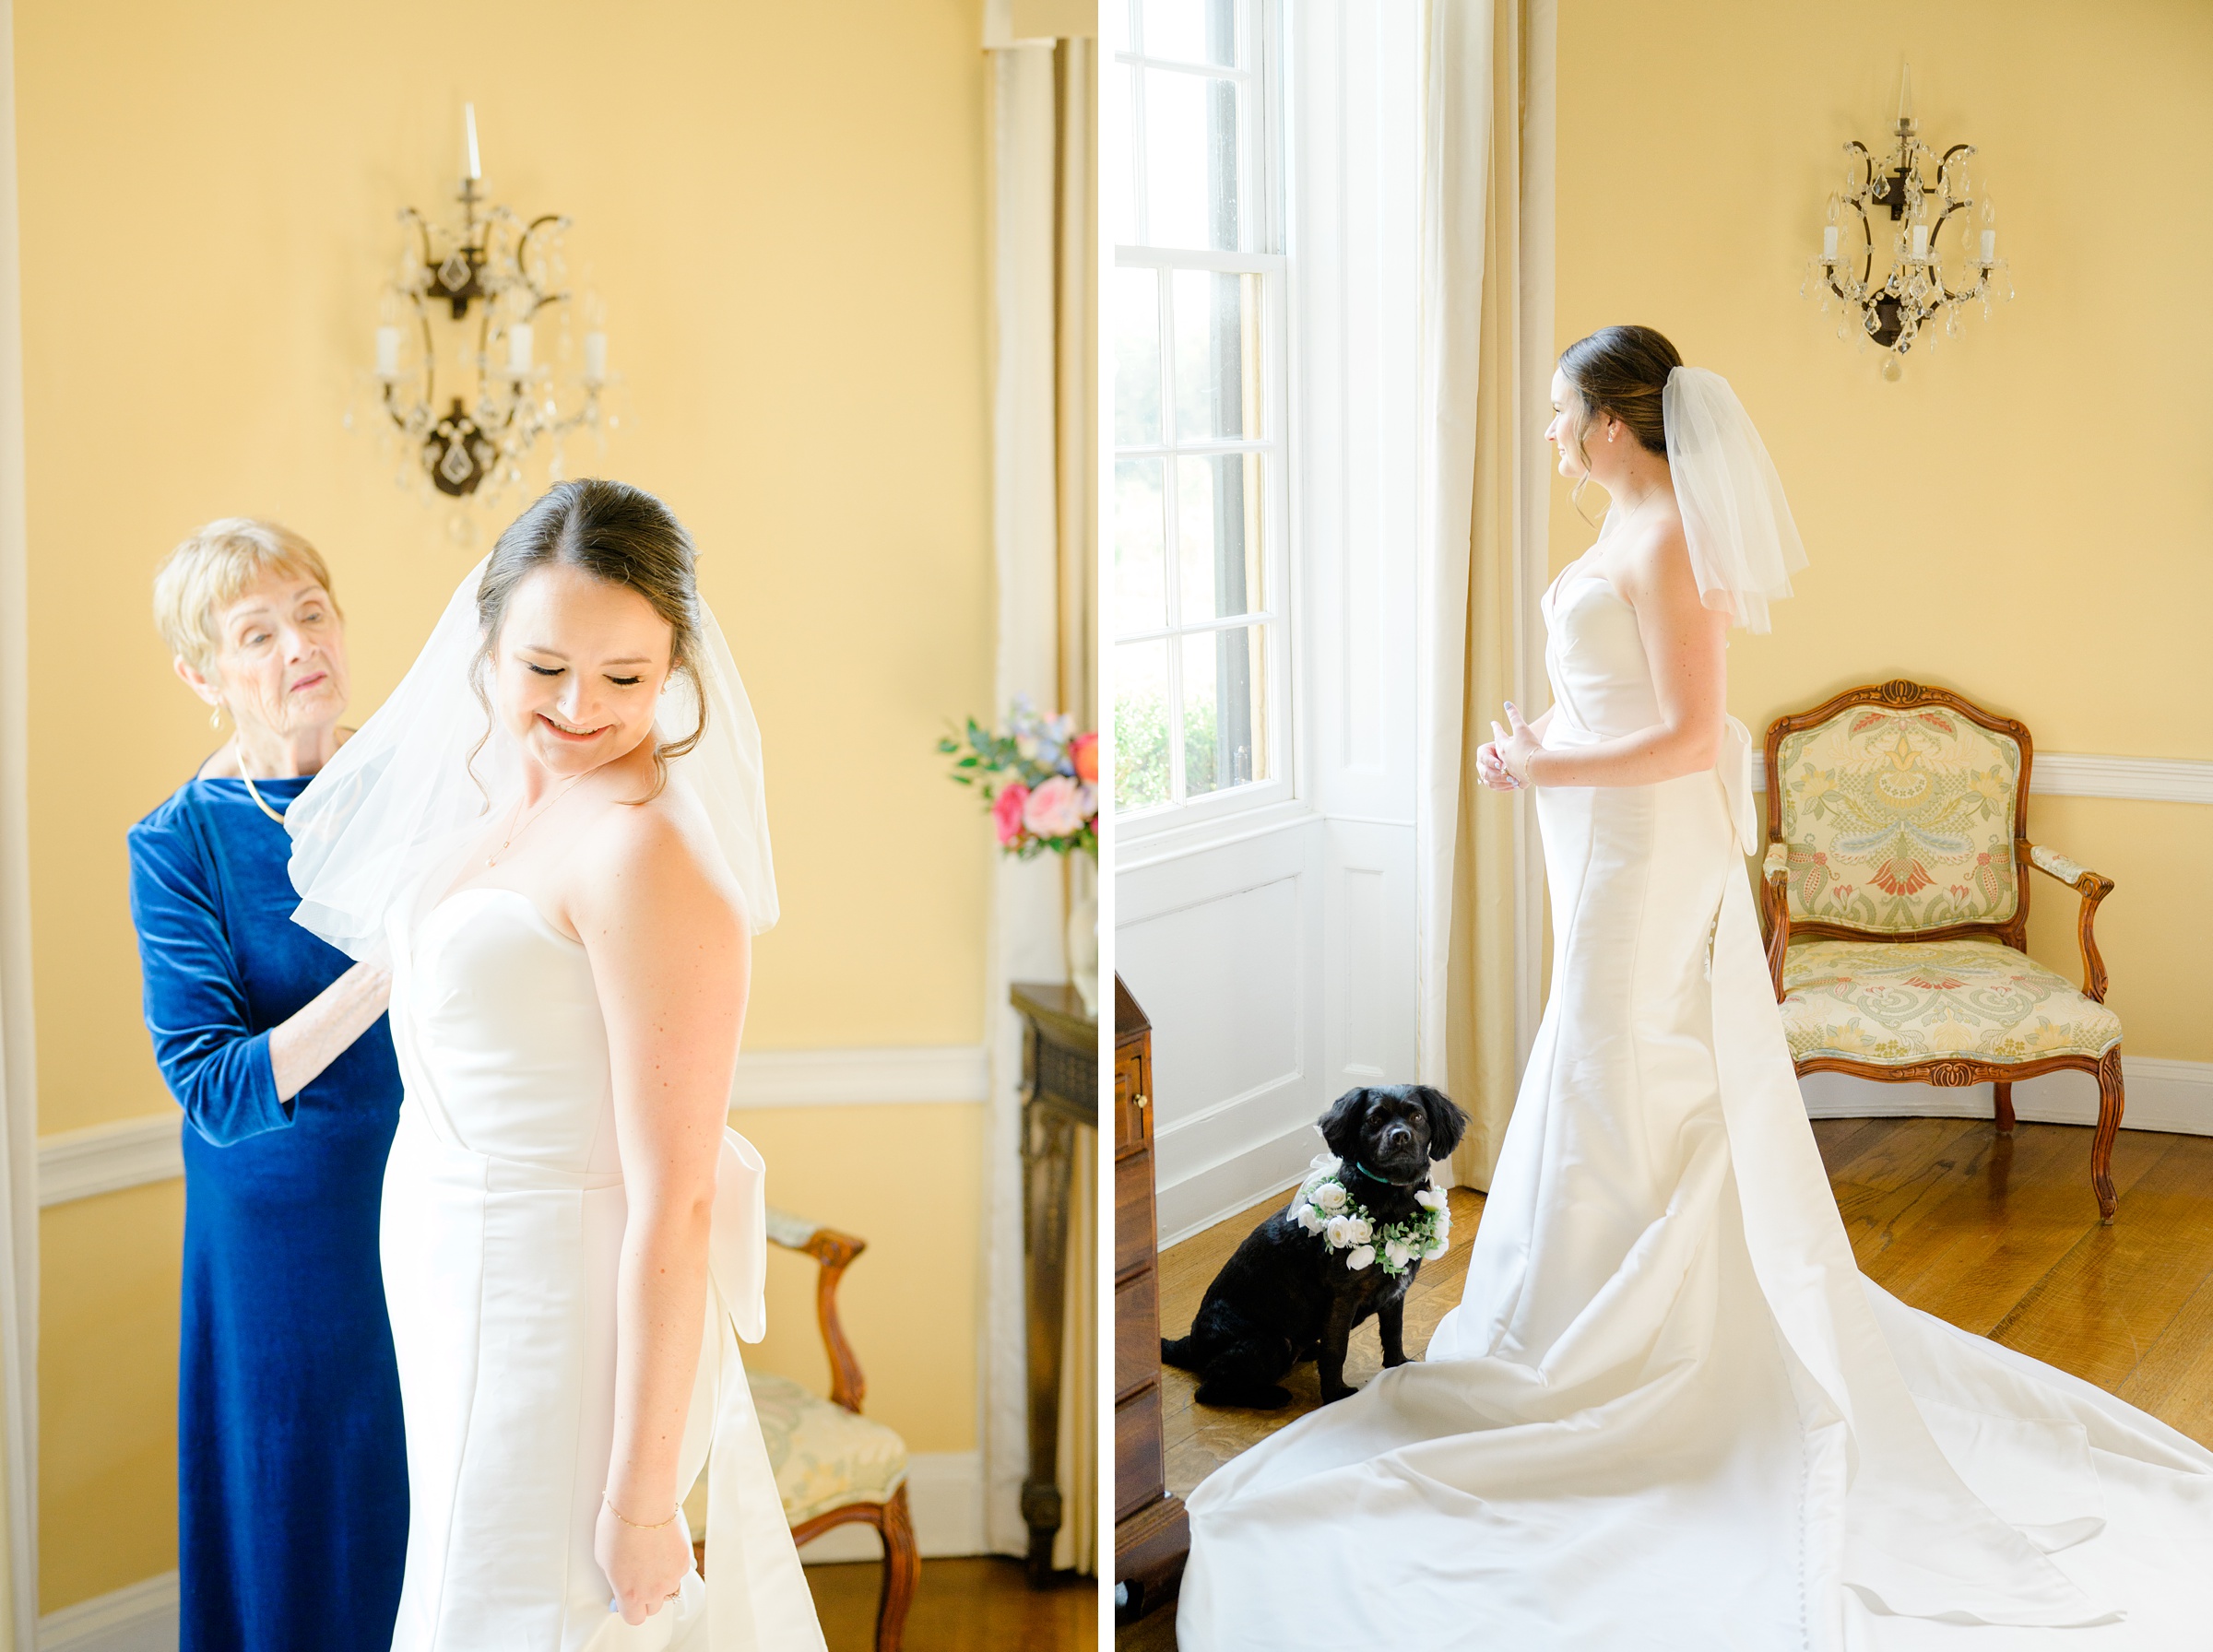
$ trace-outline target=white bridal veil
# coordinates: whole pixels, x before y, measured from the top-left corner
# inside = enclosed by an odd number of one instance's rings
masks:
[[[1790,576],[1808,562],[1775,468],[1749,417],[1724,378],[1708,370],[1680,365],[1670,372],[1662,395],[1667,455],[1696,580],[1706,607],[1732,613],[1736,622],[1759,634],[1769,631],[1769,604],[1792,595]]]
[[[513,808],[521,778],[513,740],[490,722],[468,677],[480,637],[475,599],[489,557],[464,576],[417,659],[390,697],[331,760],[287,810],[285,822],[293,841],[289,874],[301,900],[294,920],[359,961],[380,951],[387,913],[419,876],[492,816]],[[701,601],[695,692],[688,677],[673,678],[656,721],[657,738],[680,739],[698,726],[704,697],[706,726],[697,747],[670,763],[669,785],[689,787],[704,809],[756,934],[773,926],[778,913],[767,824],[759,731],[733,657],[715,617]]]

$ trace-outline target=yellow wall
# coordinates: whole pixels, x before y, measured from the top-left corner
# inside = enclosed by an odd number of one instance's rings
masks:
[[[1731,709],[1752,729],[1852,685],[1902,675],[1950,687],[2029,725],[2041,750],[2213,760],[2213,464],[2197,388],[2213,380],[2213,324],[2189,273],[2213,266],[2213,10],[2199,0],[1982,0],[1938,9],[1887,3],[1840,13],[1761,0],[1566,0],[1559,9],[1556,334],[1562,346],[1607,323],[1641,322],[1668,333],[1688,360],[1728,376],[1756,419],[1783,478],[1812,562],[1768,637],[1735,636],[1731,654]],[[1929,354],[1917,345],[1899,384],[1879,380],[1875,348],[1857,356],[1799,287],[1850,137],[1885,151],[1909,41],[1922,136],[1938,150],[1973,141],[2019,294]],[[2213,808],[2041,797],[2031,803],[2031,832],[2119,882],[2097,924],[2133,1054],[2213,1061],[2202,985],[2213,954]],[[2030,945],[2053,967],[2075,973],[2071,893],[2039,879]],[[1551,519],[1556,568],[1590,542],[1559,486]]]
[[[245,511],[284,519],[325,549],[349,617],[358,714],[382,698],[475,551],[447,538],[446,515],[398,492],[375,437],[340,429],[369,360],[378,288],[399,251],[394,211],[409,201],[442,216],[457,172],[461,100],[475,100],[491,195],[522,210],[572,215],[571,260],[607,300],[613,364],[629,380],[604,470],[661,492],[689,525],[764,730],[784,922],[759,944],[750,1048],[976,1043],[988,842],[971,798],[945,783],[934,736],[990,697],[984,69],[975,0],[438,6],[18,0],[16,15],[30,540],[33,917],[42,1131],[53,1133],[167,1106],[138,1017],[123,833],[190,773],[212,742],[204,711],[172,678],[147,617],[150,569],[182,534],[211,516]],[[170,1186],[55,1209],[44,1221],[43,1610],[51,1610],[173,1564],[172,1409],[178,1189]],[[780,1201],[850,1221],[876,1243],[851,1278],[852,1319],[880,1406],[920,1451],[974,1445],[974,1236],[922,1221],[975,1180],[981,1125],[974,1105],[755,1115]],[[779,1300],[768,1359],[803,1374],[807,1359]],[[903,1175],[869,1169],[896,1151]]]

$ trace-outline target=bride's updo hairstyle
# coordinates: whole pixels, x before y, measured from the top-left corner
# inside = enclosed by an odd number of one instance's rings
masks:
[[[1577,454],[1586,468],[1573,490],[1578,499],[1588,479],[1590,460],[1584,435],[1593,419],[1607,413],[1621,420],[1645,450],[1664,457],[1667,451],[1662,402],[1669,373],[1683,363],[1679,352],[1663,335],[1650,327],[1631,324],[1605,327],[1570,345],[1558,359],[1558,368],[1581,406],[1573,428]]]
[[[554,564],[573,566],[605,583],[629,587],[642,596],[671,629],[670,674],[690,677],[699,708],[698,723],[685,738],[656,745],[654,789],[643,802],[658,796],[667,784],[669,762],[693,750],[705,729],[706,703],[694,664],[699,626],[694,549],[687,532],[658,498],[627,484],[600,478],[558,482],[503,532],[487,563],[476,597],[482,641],[469,665],[470,683],[490,719],[493,713],[483,678],[514,592],[531,572]]]

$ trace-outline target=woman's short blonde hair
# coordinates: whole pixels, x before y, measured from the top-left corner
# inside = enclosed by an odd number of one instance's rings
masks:
[[[170,651],[203,676],[208,676],[221,643],[215,625],[219,612],[273,573],[314,580],[330,596],[334,611],[337,607],[325,562],[310,542],[280,525],[249,516],[212,521],[173,549],[155,573],[153,617]]]

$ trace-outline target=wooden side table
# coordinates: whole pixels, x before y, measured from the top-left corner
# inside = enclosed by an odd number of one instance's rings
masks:
[[[1063,1518],[1057,1470],[1063,1322],[1075,1131],[1080,1127],[1098,1127],[1097,1025],[1071,985],[1018,983],[1012,986],[1011,1000],[1024,1020],[1023,1136],[1029,1465],[1021,1493],[1021,1508],[1029,1534],[1026,1566],[1033,1586],[1050,1577],[1053,1543]]]
[[[1117,1622],[1130,1623],[1159,1611],[1176,1598],[1189,1547],[1188,1517],[1180,1500],[1166,1491],[1159,1328],[1152,1059],[1149,1020],[1117,975],[1115,982],[1115,1184],[1116,1189],[1115,1327],[1115,1452]]]

